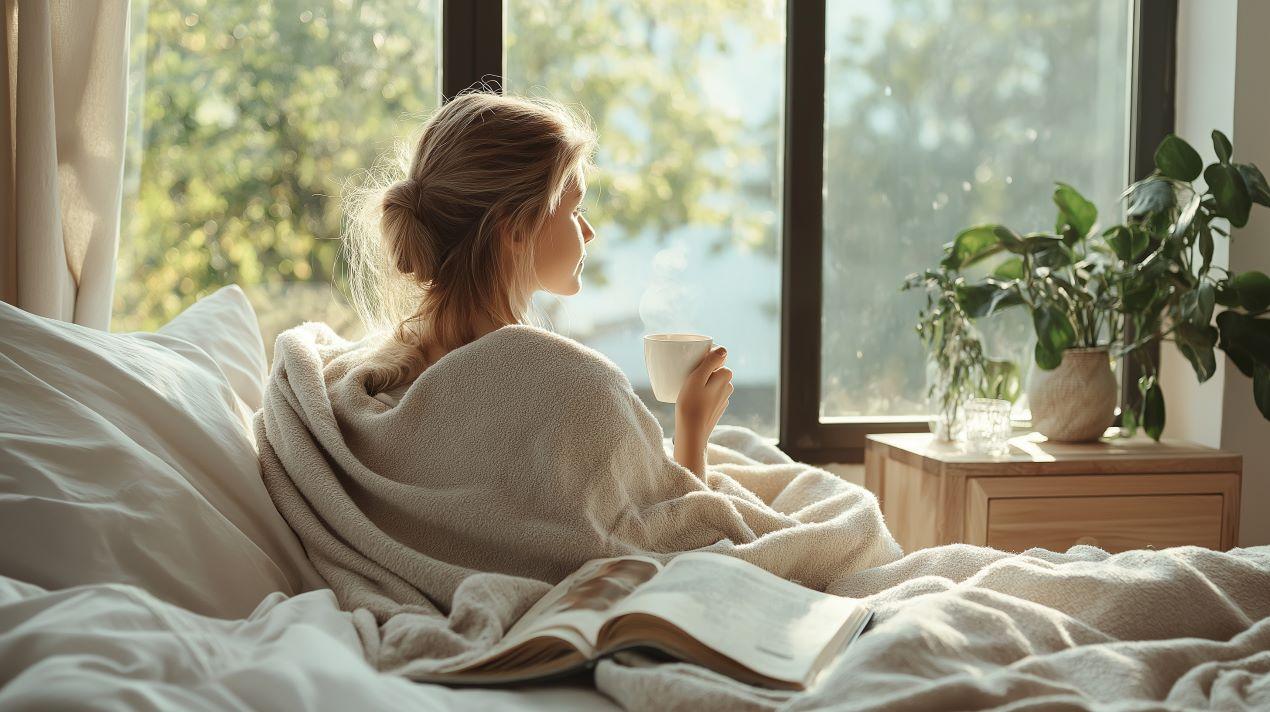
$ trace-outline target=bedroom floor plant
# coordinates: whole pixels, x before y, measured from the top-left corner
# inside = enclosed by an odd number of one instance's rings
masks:
[[[1241,372],[1253,379],[1253,398],[1262,414],[1270,420],[1270,277],[1259,271],[1233,273],[1211,263],[1216,239],[1231,237],[1227,226],[1244,227],[1254,203],[1270,207],[1270,187],[1255,164],[1234,162],[1231,142],[1218,130],[1211,134],[1218,161],[1205,167],[1196,149],[1174,134],[1163,139],[1154,156],[1156,169],[1150,176],[1129,186],[1122,196],[1126,202],[1125,221],[1100,230],[1096,206],[1070,185],[1058,182],[1052,197],[1058,210],[1054,230],[1021,234],[1003,224],[976,225],[960,232],[946,247],[938,268],[907,278],[906,289],[923,284],[938,297],[940,315],[950,310],[971,322],[1014,307],[1028,310],[1036,337],[1033,388],[1063,363],[1068,350],[1107,348],[1107,360],[1127,356],[1140,366],[1140,401],[1123,412],[1124,434],[1132,435],[1139,427],[1158,441],[1165,426],[1165,402],[1148,346],[1170,340],[1192,366],[1200,383],[1209,379],[1216,370],[1216,349],[1222,349]],[[930,308],[919,316],[919,335],[937,359],[943,351],[969,349],[961,332],[923,332],[932,317]],[[989,276],[972,282],[962,270],[995,259]],[[1054,430],[1055,439],[1090,439],[1086,434],[1077,437]],[[1073,393],[1060,402],[1071,406]],[[1202,174],[1204,186],[1195,185]]]

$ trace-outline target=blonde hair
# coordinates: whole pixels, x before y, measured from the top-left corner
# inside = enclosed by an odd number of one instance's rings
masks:
[[[370,393],[382,392],[418,375],[427,364],[423,344],[429,339],[447,352],[475,339],[477,319],[499,323],[524,323],[531,318],[532,293],[538,288],[534,266],[535,242],[548,216],[557,209],[568,187],[580,184],[595,148],[595,135],[587,120],[554,101],[472,91],[458,95],[427,118],[411,155],[398,154],[398,170],[372,170],[366,184],[344,191],[346,226],[343,241],[352,304],[369,332],[392,331],[371,357],[365,382]],[[524,250],[513,250],[512,240],[521,240]]]

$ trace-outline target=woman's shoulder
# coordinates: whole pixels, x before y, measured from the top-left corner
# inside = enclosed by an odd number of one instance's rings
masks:
[[[576,380],[592,376],[605,383],[617,382],[629,388],[630,384],[624,372],[605,354],[574,339],[552,331],[528,324],[512,324],[501,327],[477,342],[485,342],[489,350],[497,353],[501,360],[529,368],[541,368],[570,377]]]

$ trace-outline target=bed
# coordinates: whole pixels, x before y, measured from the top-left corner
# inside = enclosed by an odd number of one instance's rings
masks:
[[[694,667],[629,659],[601,662],[592,677],[502,689],[450,689],[380,673],[367,663],[350,613],[340,610],[261,484],[249,417],[260,405],[266,363],[256,318],[242,291],[232,285],[202,299],[155,333],[111,334],[42,318],[0,303],[0,709],[630,709],[1013,708],[1270,709],[1270,546],[1222,553],[1193,548],[1112,555],[1091,547],[1013,555],[977,547],[952,546],[915,552],[892,564],[842,578],[833,592],[870,599],[879,621],[839,660],[818,688],[799,696],[746,688]]]

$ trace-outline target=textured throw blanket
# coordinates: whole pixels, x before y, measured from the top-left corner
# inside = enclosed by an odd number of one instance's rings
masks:
[[[1034,550],[1017,555],[961,544],[922,550],[901,559],[870,495],[822,470],[797,463],[747,429],[720,427],[710,438],[704,482],[671,461],[656,423],[611,362],[576,343],[531,327],[508,327],[455,351],[424,372],[394,407],[369,397],[357,382],[358,349],[321,325],[309,324],[280,336],[265,405],[255,423],[266,481],[274,499],[353,618],[367,659],[381,670],[406,676],[470,658],[492,645],[551,584],[585,560],[644,547],[661,554],[699,546],[739,556],[817,589],[865,600],[876,611],[873,626],[832,664],[812,690],[798,695],[748,686],[694,665],[657,662],[631,650],[598,663],[596,688],[628,710],[1113,709],[1117,710],[1270,709],[1270,547],[1218,552],[1192,547],[1117,554],[1079,545],[1065,553]]]
[[[264,480],[273,499],[344,608],[358,612],[368,647],[381,669],[410,675],[474,657],[491,646],[541,594],[589,559],[639,552],[668,559],[675,553],[700,548],[736,556],[820,591],[841,575],[894,561],[900,553],[871,494],[821,469],[797,463],[744,428],[718,428],[710,439],[707,474],[701,479],[671,458],[661,428],[618,367],[600,353],[550,331],[523,325],[506,326],[449,353],[426,369],[392,406],[369,395],[364,385],[366,357],[374,341],[344,341],[322,323],[309,323],[280,334],[263,406],[254,419]]]

